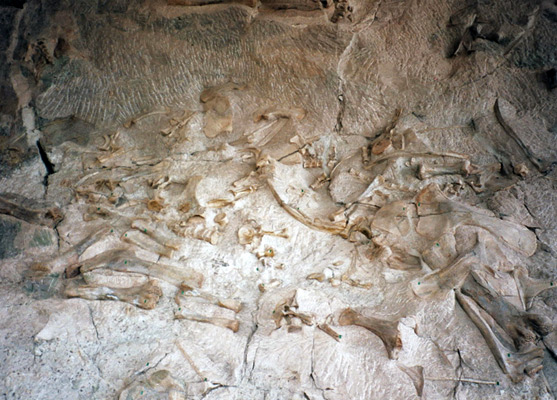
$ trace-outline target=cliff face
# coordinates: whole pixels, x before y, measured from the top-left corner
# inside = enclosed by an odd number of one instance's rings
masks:
[[[0,293],[1,393],[5,399],[411,399],[553,398],[557,392],[557,194],[555,164],[557,160],[557,5],[550,1],[416,1],[214,0],[72,1],[0,1]]]

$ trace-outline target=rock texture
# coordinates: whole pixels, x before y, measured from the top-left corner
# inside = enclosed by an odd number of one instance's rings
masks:
[[[557,391],[557,248],[556,171],[557,93],[555,89],[557,6],[550,1],[491,2],[346,0],[232,0],[30,1],[0,2],[0,212],[0,350],[0,396],[7,399],[374,399],[553,399]]]

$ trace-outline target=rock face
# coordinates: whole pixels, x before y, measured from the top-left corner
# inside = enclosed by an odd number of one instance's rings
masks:
[[[435,0],[391,2],[363,0],[241,0],[44,1],[0,2],[0,127],[0,330],[0,394],[7,399],[310,399],[314,400],[552,398],[557,394],[557,250],[556,171],[557,93],[555,89],[557,7],[550,1],[471,3]]]

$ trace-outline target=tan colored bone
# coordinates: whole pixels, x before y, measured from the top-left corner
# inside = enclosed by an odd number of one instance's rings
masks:
[[[413,291],[419,298],[429,298],[433,296],[445,295],[450,291],[461,286],[470,272],[471,267],[479,263],[478,258],[472,254],[467,254],[462,256],[448,266],[439,270],[430,273],[422,277],[416,279],[410,283]]]
[[[106,251],[92,258],[80,262],[80,269],[82,273],[94,270],[100,268],[108,268],[115,271],[126,272],[132,272],[160,279],[176,286],[181,285],[184,281],[195,287],[201,287],[204,279],[202,274],[188,267],[182,266],[178,267],[170,265],[150,262],[137,258],[133,252],[128,249],[116,249]]]
[[[233,299],[226,299],[215,296],[205,292],[199,291],[198,289],[191,287],[188,283],[184,282],[180,286],[178,293],[176,297],[176,302],[179,306],[180,304],[179,296],[194,297],[200,298],[206,300],[210,303],[233,311],[236,313],[240,312],[242,308],[242,304],[240,301]]]
[[[476,304],[471,298],[457,291],[456,293],[458,302],[480,331],[487,343],[498,364],[505,373],[509,375],[513,382],[517,383],[523,380],[525,372],[529,374],[534,374],[542,368],[543,350],[537,346],[532,346],[519,352],[514,350],[509,338],[502,332],[496,329],[492,329],[496,324],[488,314],[479,307]]]
[[[143,220],[137,220],[132,221],[131,227],[149,236],[158,243],[172,250],[178,250],[180,245],[178,241],[169,237],[169,236],[165,234],[159,229],[151,225],[147,222]]]
[[[160,287],[153,281],[149,281],[143,285],[129,288],[112,288],[104,286],[93,286],[89,285],[73,286],[68,286],[65,291],[65,295],[69,297],[79,297],[90,300],[115,300],[129,303],[144,309],[151,309],[155,308],[158,301],[162,294]]]
[[[57,207],[47,208],[38,206],[29,208],[21,204],[23,200],[16,195],[4,193],[0,195],[0,214],[6,214],[30,223],[42,225],[50,227],[54,227],[57,223],[61,221],[63,217],[62,210]]]
[[[407,367],[398,363],[398,368],[402,371],[409,376],[416,390],[418,397],[422,396],[424,384],[424,380],[423,367],[419,366]]]
[[[528,275],[528,270],[520,265],[513,273],[524,309],[529,309],[532,305],[534,298],[542,292],[549,289],[553,289],[557,288],[557,282],[545,280],[532,279]]]
[[[335,341],[340,342],[340,338],[341,336],[327,324],[325,323],[323,323],[318,325],[318,328],[334,339]]]
[[[349,308],[343,311],[339,318],[339,323],[341,326],[352,325],[360,326],[368,330],[379,337],[385,346],[389,359],[395,359],[398,357],[398,353],[402,348],[402,343],[398,326],[398,321],[390,321],[369,317],[365,317],[353,310]]]
[[[208,323],[217,326],[229,329],[235,333],[239,330],[239,321],[225,318],[215,317],[208,317],[202,316],[198,314],[184,313],[176,313],[175,316],[176,319],[184,319],[197,322],[204,323]]]
[[[174,251],[172,248],[166,247],[162,245],[145,234],[139,231],[135,230],[128,230],[119,238],[126,242],[137,246],[145,250],[151,251],[157,254],[168,258],[172,258]]]
[[[418,178],[424,180],[433,177],[441,175],[462,175],[467,176],[472,172],[470,160],[462,160],[456,163],[442,165],[427,163],[420,163],[418,170]]]

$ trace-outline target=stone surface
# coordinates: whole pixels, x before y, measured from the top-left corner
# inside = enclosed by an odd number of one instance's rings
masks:
[[[392,2],[360,0],[209,1],[30,1],[0,6],[0,198],[22,200],[16,214],[4,210],[0,216],[0,363],[0,398],[29,399],[416,399],[475,399],[554,398],[557,264],[555,190],[557,92],[553,83],[557,34],[555,5],[547,1],[469,3],[436,0]]]

